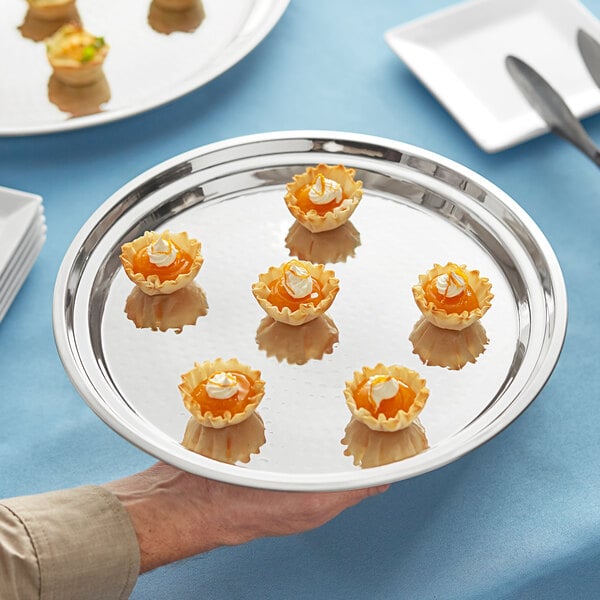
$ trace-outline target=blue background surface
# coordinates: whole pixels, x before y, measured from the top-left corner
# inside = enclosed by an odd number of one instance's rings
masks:
[[[531,407],[501,435],[459,460],[430,474],[394,484],[387,493],[353,508],[316,531],[287,538],[262,540],[235,548],[224,548],[141,576],[132,598],[298,598],[539,599],[600,598],[600,389],[597,273],[600,268],[600,174],[597,167],[566,143],[549,134],[498,154],[485,154],[387,46],[382,36],[388,28],[453,4],[445,0],[353,2],[339,0],[294,0],[268,37],[243,60],[220,77],[181,99],[136,117],[94,128],[36,137],[0,139],[0,184],[43,195],[49,237],[19,296],[0,325],[0,496],[11,496],[114,479],[142,469],[155,461],[112,432],[97,418],[74,391],[56,353],[51,326],[52,288],[62,257],[79,228],[105,199],[135,176],[177,154],[211,142],[241,135],[279,130],[320,129],[365,133],[401,140],[447,156],[486,177],[513,197],[534,219],[551,242],[563,269],[569,295],[569,327],[564,349],[553,376]],[[600,115],[583,122],[593,138],[600,142]],[[586,0],[585,6],[600,17],[600,0]],[[318,87],[306,84],[314,79],[324,83]]]

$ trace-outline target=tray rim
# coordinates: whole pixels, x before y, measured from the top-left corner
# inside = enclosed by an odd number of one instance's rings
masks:
[[[283,481],[278,473],[255,470],[244,470],[237,466],[218,463],[218,478],[229,483],[269,489],[293,491],[328,491],[357,488],[393,482],[414,477],[447,465],[492,439],[512,423],[539,395],[556,366],[565,340],[568,316],[567,292],[564,277],[555,253],[541,230],[525,210],[505,192],[487,179],[458,162],[417,146],[373,135],[325,130],[290,130],[240,136],[205,145],[189,150],[155,165],[131,180],[116,191],[95,210],[74,238],[65,254],[57,275],[53,298],[52,320],[55,341],[62,364],[76,390],[89,407],[108,425],[128,441],[145,452],[192,473],[213,478],[217,472],[200,468],[199,462],[171,456],[164,458],[154,444],[115,417],[108,406],[91,402],[87,396],[89,389],[85,384],[85,372],[70,353],[70,339],[62,310],[67,286],[75,260],[84,241],[106,213],[115,208],[122,198],[153,177],[191,159],[230,148],[269,141],[316,140],[340,141],[353,144],[373,145],[416,155],[459,173],[495,196],[519,218],[540,248],[553,276],[553,296],[554,332],[546,349],[543,367],[528,375],[527,387],[534,386],[535,391],[525,403],[517,397],[488,425],[471,436],[466,446],[456,446],[441,459],[435,455],[431,461],[424,460],[418,469],[402,477],[397,477],[395,463],[350,473],[296,474]],[[206,459],[211,465],[217,461]],[[315,150],[307,150],[307,156]]]

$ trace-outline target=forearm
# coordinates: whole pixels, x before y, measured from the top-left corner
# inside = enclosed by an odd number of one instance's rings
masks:
[[[320,526],[345,509],[368,497],[385,491],[388,486],[342,492],[319,493],[279,492],[240,487],[185,473],[163,463],[157,463],[146,471],[105,485],[122,503],[129,514],[137,535],[141,558],[141,572],[225,545],[236,545],[261,537],[294,534]]]
[[[162,565],[213,549],[223,544],[218,535],[219,527],[217,520],[218,515],[210,514],[202,509],[203,498],[198,489],[198,482],[194,482],[194,490],[190,489],[189,481],[190,475],[159,463],[147,470],[120,480],[108,483],[103,486],[120,500],[130,517],[137,535],[141,558],[140,574]]]

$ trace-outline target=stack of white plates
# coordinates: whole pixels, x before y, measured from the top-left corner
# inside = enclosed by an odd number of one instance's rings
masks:
[[[2,240],[2,250],[0,254],[0,320],[1,322],[29,273],[46,239],[46,228],[42,198],[36,195],[3,187],[0,187],[0,240]]]

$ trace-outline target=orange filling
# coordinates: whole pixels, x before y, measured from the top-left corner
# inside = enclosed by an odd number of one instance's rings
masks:
[[[169,266],[159,266],[152,263],[148,254],[148,247],[143,248],[137,252],[133,259],[132,264],[134,272],[140,273],[146,278],[151,275],[157,275],[162,282],[169,280],[174,280],[179,275],[189,272],[193,263],[193,258],[188,254],[176,246],[177,254],[175,259]]]
[[[324,178],[323,174],[318,174],[314,181],[312,183],[304,185],[293,194],[296,199],[296,205],[300,208],[302,212],[307,213],[311,210],[316,211],[318,215],[322,216],[329,212],[332,212],[344,200],[348,198],[343,192],[343,187],[342,190],[342,199],[339,201],[333,201],[326,204],[319,205],[312,202],[308,193],[317,180],[317,178]],[[325,184],[322,180],[322,189],[325,189]]]
[[[357,408],[364,408],[368,411],[376,418],[382,413],[386,418],[393,418],[401,411],[408,412],[416,397],[416,392],[402,381],[398,380],[399,387],[396,395],[391,398],[382,400],[378,407],[371,397],[371,388],[368,378],[358,387],[354,398]]]
[[[270,291],[267,301],[281,310],[287,306],[290,310],[295,311],[303,304],[309,304],[316,306],[324,297],[319,282],[314,278],[312,278],[312,292],[307,296],[300,298],[295,298],[289,294],[285,286],[283,277],[272,282],[267,285]]]
[[[466,283],[468,278],[462,270],[456,269],[448,272],[450,282],[460,285],[460,281],[457,281],[456,274],[463,279],[465,288],[462,292],[453,297],[447,296],[447,289],[445,294],[440,293],[437,287],[437,276],[423,286],[426,300],[433,303],[436,307],[444,310],[449,313],[455,313],[459,314],[465,311],[470,312],[479,308],[479,302],[475,293],[471,287]]]
[[[232,415],[243,412],[247,405],[249,393],[252,381],[245,375],[238,372],[229,372],[236,378],[238,386],[238,390],[236,394],[226,399],[216,399],[209,396],[206,389],[208,379],[200,383],[192,392],[192,397],[195,403],[200,407],[202,414],[211,413],[215,416],[224,416],[227,411]]]

